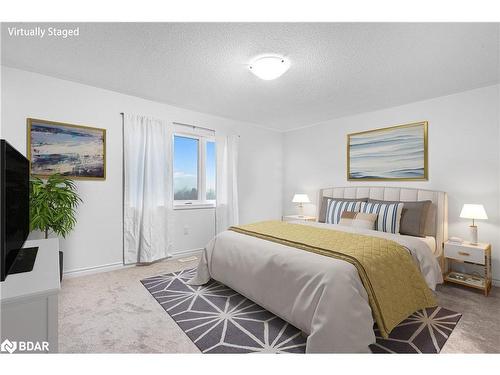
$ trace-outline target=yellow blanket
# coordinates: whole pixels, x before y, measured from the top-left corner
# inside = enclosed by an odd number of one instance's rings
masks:
[[[428,307],[436,306],[436,301],[433,295],[408,251],[402,245],[387,239],[298,224],[294,224],[277,221],[266,221],[252,224],[231,227],[230,230],[315,253],[343,260],[352,264],[357,268],[360,277],[369,297],[369,302],[376,321],[383,337],[387,338],[392,329],[415,311]]]

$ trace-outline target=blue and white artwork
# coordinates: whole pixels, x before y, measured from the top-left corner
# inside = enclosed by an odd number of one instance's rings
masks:
[[[403,180],[427,180],[427,122],[421,122],[412,124],[381,129],[348,135],[348,180],[388,180],[392,179]]]
[[[29,154],[31,162],[31,174],[37,176],[48,176],[56,173],[73,178],[82,179],[105,179],[105,130],[101,129],[51,122],[42,120],[28,119],[28,128],[30,144]]]

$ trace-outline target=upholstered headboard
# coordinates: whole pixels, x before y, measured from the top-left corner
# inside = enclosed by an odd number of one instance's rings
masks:
[[[320,189],[318,203],[318,214],[321,203],[322,197],[341,198],[369,198],[378,200],[399,201],[420,201],[429,200],[433,202],[429,211],[426,226],[426,233],[436,238],[436,255],[441,257],[443,244],[448,238],[448,215],[447,194],[444,192],[411,188],[372,186],[352,186],[350,187],[333,187]]]

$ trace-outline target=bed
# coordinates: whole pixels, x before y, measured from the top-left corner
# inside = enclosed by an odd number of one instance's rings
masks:
[[[212,278],[230,287],[301,330],[307,335],[306,353],[322,353],[369,352],[369,345],[376,341],[373,331],[374,313],[369,302],[369,294],[357,268],[347,261],[316,254],[283,244],[229,230],[218,234],[207,246],[202,254],[196,276],[189,283],[195,285],[205,284]],[[437,284],[442,282],[441,264],[443,243],[447,238],[447,193],[418,189],[387,187],[334,187],[319,190],[319,198],[326,197],[346,199],[365,198],[389,201],[419,201],[428,200],[432,202],[426,222],[426,238],[414,237],[343,226],[336,224],[297,222],[296,225],[311,226],[343,233],[353,233],[374,238],[381,238],[396,242],[408,251],[429,288],[434,289]]]

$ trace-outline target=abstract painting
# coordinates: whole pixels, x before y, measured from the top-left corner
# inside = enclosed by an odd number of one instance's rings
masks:
[[[31,174],[40,177],[45,177],[56,173],[76,179],[105,179],[105,133],[105,129],[101,129],[43,120],[28,118],[27,122],[28,128],[28,157],[31,163]]]
[[[428,123],[426,121],[350,134],[347,137],[347,180],[366,180],[370,181],[383,180],[428,180],[428,161],[427,139]]]

